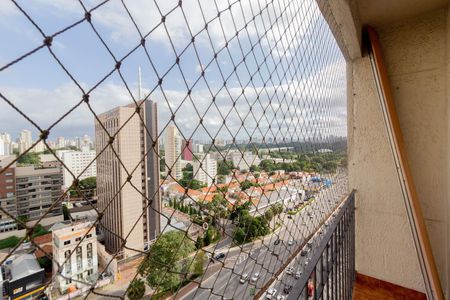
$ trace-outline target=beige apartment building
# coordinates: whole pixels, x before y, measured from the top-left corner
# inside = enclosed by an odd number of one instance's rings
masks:
[[[171,176],[175,179],[178,180],[182,178],[181,155],[182,140],[180,136],[179,132],[176,126],[171,123],[166,129],[166,133],[164,142],[165,158],[166,168],[166,172],[171,172]]]
[[[108,252],[113,253],[119,252],[119,257],[123,258],[135,255],[139,251],[146,250],[150,241],[156,238],[160,230],[159,210],[160,212],[159,176],[158,141],[154,144],[153,140],[157,135],[157,103],[147,100],[140,103],[140,110],[141,118],[136,112],[136,105],[133,103],[129,105],[118,107],[99,115],[99,120],[109,133],[104,130],[97,120],[95,124],[95,145],[97,153],[101,153],[97,160],[97,182],[98,204],[99,212],[105,212],[100,224],[105,237],[105,247]],[[127,248],[122,248],[125,239]]]

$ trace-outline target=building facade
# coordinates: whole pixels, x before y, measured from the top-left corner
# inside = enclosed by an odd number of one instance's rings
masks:
[[[15,168],[15,164],[8,166],[11,162],[13,162],[16,156],[4,156],[0,158],[0,171],[3,171],[5,167],[7,169],[5,171],[0,173],[0,206],[4,209],[10,214],[15,217],[17,217],[16,190]],[[0,232],[11,231],[17,229],[17,225],[15,221],[6,214],[0,211]]]
[[[182,178],[181,156],[182,140],[180,136],[179,132],[176,126],[171,123],[166,129],[166,134],[164,143],[165,157],[166,169],[167,175],[170,171],[171,176],[175,179],[178,180]]]
[[[62,214],[62,198],[62,185],[63,181],[61,168],[57,167],[53,168],[37,168],[33,166],[29,166],[25,167],[15,167],[15,186],[17,209],[17,213],[18,217],[22,217],[28,221],[36,220],[42,217],[51,207],[51,211],[46,216],[48,217]]]
[[[27,149],[31,147],[32,143],[32,135],[31,131],[27,130],[22,130],[20,133],[19,140],[18,138],[19,153],[24,153]]]
[[[112,143],[109,136],[97,120],[95,126],[95,144],[97,153],[102,152],[97,159],[97,184],[98,206],[101,211],[105,210],[101,223],[105,238],[105,248],[110,253],[120,252],[118,257],[127,257],[138,253],[128,248],[140,251],[146,250],[150,241],[154,239],[159,235],[160,227],[160,220],[159,216],[160,206],[159,175],[158,140],[152,140],[158,136],[157,121],[157,104],[149,100],[140,103],[140,117],[136,113],[136,107],[134,103],[127,106],[117,107],[98,116],[99,120],[112,136],[117,133]],[[122,247],[122,238],[126,240],[127,249]],[[133,171],[132,176],[127,175]],[[145,125],[141,120],[145,120]]]
[[[193,170],[194,178],[207,185],[207,186],[211,186],[213,184],[213,180],[216,178],[217,174],[217,161],[214,159],[208,154],[207,154],[199,161],[197,161],[193,163]]]
[[[66,167],[63,167],[63,187],[68,188],[72,185],[74,178],[71,173],[75,176],[80,180],[90,177],[96,176],[96,164],[95,160],[96,154],[95,150],[88,150],[87,147],[83,147],[81,151],[73,151],[69,150],[65,151],[57,151],[57,154],[60,158]]]
[[[193,149],[192,145],[193,143],[191,139],[187,140],[183,140],[182,143],[182,157],[183,159],[188,161],[192,161],[193,157]]]
[[[70,286],[74,286],[77,288],[81,288],[87,285],[91,285],[97,281],[98,273],[97,240],[95,226],[88,222],[76,223],[52,232],[53,248],[53,274],[57,274],[55,282],[61,293],[65,293]],[[61,271],[58,270],[61,265]]]

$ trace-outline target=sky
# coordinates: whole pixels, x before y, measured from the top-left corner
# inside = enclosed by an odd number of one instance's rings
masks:
[[[173,113],[175,122],[184,137],[205,140],[215,137],[223,139],[273,138],[291,140],[346,135],[346,94],[345,61],[314,0],[297,1],[291,0],[249,0],[235,1],[191,0],[182,2],[167,0],[147,1],[48,0],[16,1],[23,12],[11,1],[0,1],[0,35],[2,39],[0,50],[0,93],[5,99],[0,98],[0,133],[5,131],[17,137],[21,129],[29,129],[37,137],[37,129],[13,108],[11,104],[43,129],[55,124],[50,131],[50,140],[60,136],[72,137],[87,134],[93,136],[94,115],[84,103],[73,109],[81,100],[84,93],[89,93],[89,101],[95,114],[99,114],[117,106],[131,103],[138,95],[138,67],[142,69],[142,91],[158,104],[159,130],[162,134]],[[45,36],[54,36],[50,49],[43,47],[17,61],[21,57],[42,45]],[[84,19],[86,11],[90,11],[91,24]],[[145,38],[146,49],[141,44],[141,35]],[[117,61],[121,61],[120,72],[115,67]]]

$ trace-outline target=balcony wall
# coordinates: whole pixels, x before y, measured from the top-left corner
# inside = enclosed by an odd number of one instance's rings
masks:
[[[356,189],[356,269],[358,273],[411,289],[424,292],[424,286],[396,171],[381,110],[369,59],[363,55],[357,55],[362,25],[374,25],[379,34],[385,61],[406,145],[407,154],[417,188],[444,292],[449,297],[450,248],[449,161],[449,119],[450,105],[447,88],[450,82],[449,56],[450,52],[449,35],[450,21],[448,4],[444,7],[436,1],[430,1],[428,9],[426,3],[416,9],[411,1],[395,1],[392,5],[386,0],[368,5],[368,1],[351,1],[353,5],[334,5],[337,1],[330,1],[335,24],[335,32],[341,40],[341,46],[348,58],[348,96],[349,186]],[[392,10],[394,5],[398,15]],[[408,13],[406,19],[403,10]],[[349,22],[348,16],[354,19]]]
[[[406,145],[407,154],[416,184],[436,261],[443,285],[448,295],[448,258],[449,254],[448,217],[449,213],[448,204],[448,107],[446,87],[448,83],[447,34],[447,9],[441,9],[414,18],[378,28],[379,34]],[[356,205],[356,269],[360,273],[423,292],[424,287],[396,172],[368,58],[358,58],[350,64],[348,71],[351,79],[349,89],[349,184],[357,190]]]

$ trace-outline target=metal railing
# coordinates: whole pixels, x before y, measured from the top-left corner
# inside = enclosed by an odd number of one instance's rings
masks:
[[[309,261],[304,267],[301,275],[293,286],[292,290],[289,294],[288,299],[352,299],[353,282],[355,278],[355,215],[354,190],[329,218],[319,231],[313,238],[313,245],[315,250],[311,258],[305,258]]]

